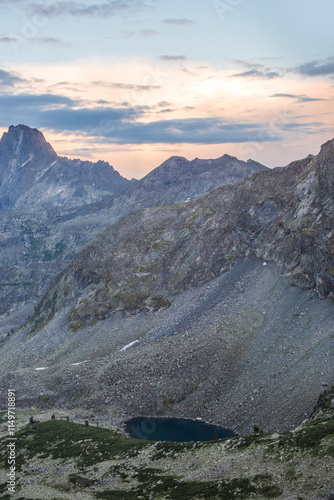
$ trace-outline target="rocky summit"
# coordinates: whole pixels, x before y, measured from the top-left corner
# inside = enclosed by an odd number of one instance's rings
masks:
[[[4,134],[0,142],[0,210],[14,210],[30,212],[39,208],[53,209],[57,207],[67,208],[81,205],[100,200],[109,195],[122,191],[132,183],[124,178],[107,163],[102,161],[95,163],[72,160],[58,156],[39,130],[22,125],[8,127],[8,132]]]
[[[125,420],[137,416],[179,417],[205,420],[243,435],[255,432],[256,436],[232,437],[227,445],[218,444],[197,452],[192,444],[187,455],[166,444],[136,454],[140,459],[125,458],[134,470],[154,466],[155,457],[164,471],[159,479],[130,474],[120,455],[98,455],[110,461],[108,472],[97,460],[85,463],[76,487],[87,487],[89,496],[97,483],[108,477],[108,492],[96,498],[126,498],[127,493],[151,499],[178,498],[185,480],[197,480],[192,498],[271,498],[327,500],[332,489],[327,465],[333,462],[333,395],[334,315],[334,139],[323,145],[318,155],[298,160],[283,168],[267,169],[252,161],[242,162],[226,155],[216,160],[187,160],[176,156],[126,189],[93,203],[48,212],[28,213],[7,211],[2,214],[3,240],[9,245],[2,251],[8,312],[3,311],[0,375],[1,387],[6,387],[8,378],[19,394],[18,404],[24,413],[32,408],[43,416],[59,412],[77,420],[88,418],[123,429]],[[60,432],[78,433],[78,444],[98,437],[72,425],[40,424],[40,432],[54,435],[54,443],[62,442]],[[36,434],[24,429],[20,435],[30,440],[29,458],[22,460],[27,468],[33,465]],[[34,271],[30,285],[23,285],[23,270],[26,262]],[[33,290],[29,319],[22,312],[28,301],[27,290]],[[130,443],[119,445],[120,436],[114,435],[112,443],[125,449]],[[317,478],[307,472],[317,460]],[[55,154],[41,139],[45,154]],[[1,404],[6,404],[6,391],[0,392]],[[171,466],[174,452],[183,456]],[[167,485],[166,468],[174,474]],[[49,456],[48,466],[61,454]],[[40,257],[50,250],[48,263]],[[17,322],[12,330],[8,327],[12,318]],[[23,228],[27,247],[20,240]],[[99,471],[92,480],[92,465]],[[13,249],[21,249],[15,259]],[[13,281],[9,293],[9,275]],[[78,474],[66,467],[66,473]],[[205,461],[197,467],[199,457]]]

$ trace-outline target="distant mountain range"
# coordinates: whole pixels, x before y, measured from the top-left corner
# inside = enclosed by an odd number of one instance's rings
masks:
[[[63,208],[57,205],[50,211],[50,198],[36,199],[36,209],[24,212],[19,201],[13,203],[13,209],[0,212],[1,310],[0,326],[2,333],[0,380],[2,385],[9,378],[19,390],[22,406],[79,407],[116,416],[160,415],[198,417],[231,427],[239,432],[249,432],[256,423],[266,430],[283,430],[299,424],[311,410],[319,393],[333,382],[334,210],[334,139],[323,145],[319,154],[298,160],[283,168],[268,169],[252,161],[245,163],[226,155],[216,160],[189,160],[173,157],[142,179],[111,195],[100,190],[78,207],[69,196]],[[10,149],[15,152],[23,145],[18,132],[18,144]],[[24,200],[24,189],[17,200]]]
[[[178,157],[172,157],[139,181],[125,179],[106,162],[91,163],[59,157],[40,131],[21,125],[9,127],[0,142],[0,315],[5,315],[9,311],[15,313],[14,323],[24,317],[45,290],[50,281],[79,250],[103,229],[127,213],[138,208],[170,204],[185,201],[206,193],[218,186],[235,182],[265,167],[253,161],[244,162],[226,155],[217,160],[188,160]],[[0,323],[0,333],[7,330],[7,321],[3,331]],[[17,307],[21,310],[22,316],[15,312]]]
[[[131,188],[130,194],[137,200],[147,196],[147,191],[153,191],[155,195],[155,203],[181,202],[201,195],[221,185],[234,183],[266,167],[251,160],[244,162],[227,155],[215,160],[203,160],[197,159],[189,161],[182,157],[172,157],[139,181],[125,179],[107,162],[100,161],[93,163],[88,161],[74,160],[58,156],[41,132],[24,125],[10,126],[8,132],[3,134],[0,144],[0,210],[14,210],[24,212],[31,212],[38,209],[67,209],[86,205],[102,200]]]

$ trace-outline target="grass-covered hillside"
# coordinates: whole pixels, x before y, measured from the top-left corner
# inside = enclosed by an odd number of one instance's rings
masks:
[[[17,468],[18,486],[15,494],[10,496],[6,489],[7,436],[1,439],[0,498],[45,500],[50,499],[130,499],[156,500],[163,499],[181,500],[212,499],[264,499],[273,498],[307,500],[327,500],[334,488],[332,473],[334,465],[334,432],[333,389],[320,397],[313,415],[294,431],[278,434],[264,434],[258,429],[251,435],[204,443],[156,443],[128,438],[118,431],[56,419],[48,420],[21,428],[17,433]]]

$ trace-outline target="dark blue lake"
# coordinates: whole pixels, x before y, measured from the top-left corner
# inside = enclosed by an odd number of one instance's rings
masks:
[[[134,438],[151,440],[156,441],[182,442],[193,441],[209,441],[219,439],[232,437],[236,435],[233,431],[222,427],[213,425],[197,420],[173,418],[154,417],[154,418],[135,417],[127,421],[125,429],[128,434]]]

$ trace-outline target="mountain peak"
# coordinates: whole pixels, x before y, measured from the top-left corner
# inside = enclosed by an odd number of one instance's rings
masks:
[[[327,157],[334,157],[334,139],[331,139],[322,145],[321,148],[320,155],[319,153],[320,158]]]
[[[110,164],[102,161],[95,163],[78,160],[71,160],[67,158],[58,156],[52,147],[46,140],[42,132],[35,128],[20,124],[15,126],[11,125],[0,141],[0,209],[10,210],[24,207],[25,211],[38,205],[48,207],[68,207],[79,206],[100,200],[127,188],[130,182],[113,169]]]
[[[44,135],[39,130],[20,124],[16,126],[12,125],[9,128],[7,133],[4,133],[0,142],[1,150],[1,154],[5,156],[7,160],[15,160],[22,163],[30,159],[35,158],[37,162],[48,157],[48,159],[56,158],[57,156],[53,148],[45,139]]]

